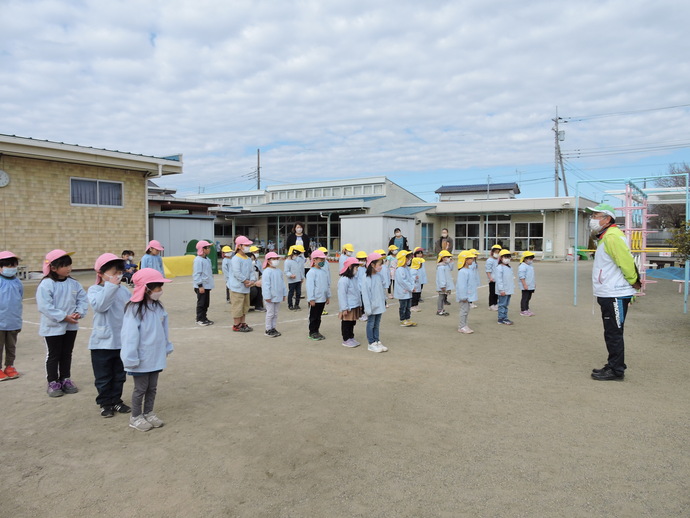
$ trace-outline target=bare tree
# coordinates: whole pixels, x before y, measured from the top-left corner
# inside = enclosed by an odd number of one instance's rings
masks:
[[[667,205],[654,205],[650,207],[650,213],[658,215],[651,220],[652,225],[658,228],[665,229],[669,229],[680,228],[686,220],[685,208],[685,204],[671,204]],[[660,187],[686,187],[690,173],[690,167],[685,163],[681,164],[671,164],[669,167],[669,174],[684,174],[684,176],[663,177],[654,181],[655,186]]]

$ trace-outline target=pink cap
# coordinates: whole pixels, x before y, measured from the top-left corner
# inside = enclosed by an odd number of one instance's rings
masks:
[[[270,259],[274,259],[279,258],[278,254],[274,252],[270,252],[265,255],[265,259],[263,263],[263,268],[266,268]]]
[[[46,255],[44,263],[42,269],[44,275],[48,275],[50,271],[50,264],[54,261],[64,256],[71,255],[75,252],[67,252],[63,250],[57,249],[53,250]]]
[[[313,265],[316,259],[325,259],[326,257],[325,253],[317,249],[311,253],[310,260],[311,258],[311,264]]]
[[[0,253],[0,260],[6,259],[15,258],[18,260],[21,259],[13,253],[9,251],[3,251],[1,252]]]
[[[373,262],[382,258],[383,257],[381,254],[377,253],[370,253],[367,257],[366,261],[366,265],[367,267]]]
[[[130,301],[134,302],[138,302],[143,300],[147,284],[154,283],[164,283],[171,282],[171,280],[164,278],[160,272],[151,268],[143,268],[135,273],[132,277],[132,280],[135,286],[132,296],[130,297]]]
[[[245,245],[251,245],[254,243],[246,237],[244,236],[238,236],[235,240],[235,244],[236,246]]]
[[[114,260],[118,260],[124,262],[122,258],[115,255],[111,253],[105,253],[100,256],[97,259],[94,266],[94,269],[97,273],[96,280],[96,284],[100,284],[102,278],[99,273],[105,264],[109,262]]]
[[[203,248],[207,247],[208,246],[212,246],[212,244],[207,241],[203,240],[201,240],[196,244],[197,254],[198,255],[202,255],[203,251],[202,253]]]
[[[164,248],[159,241],[155,240],[151,240],[146,248],[145,252],[152,248],[153,248],[163,252]]]
[[[354,257],[350,257],[343,262],[343,266],[339,272],[341,275],[346,272],[348,268],[352,265],[359,265],[359,259],[358,259]]]

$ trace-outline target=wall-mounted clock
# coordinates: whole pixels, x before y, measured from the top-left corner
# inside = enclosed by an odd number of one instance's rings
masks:
[[[9,184],[10,180],[9,174],[2,170],[0,170],[0,188],[7,186]]]

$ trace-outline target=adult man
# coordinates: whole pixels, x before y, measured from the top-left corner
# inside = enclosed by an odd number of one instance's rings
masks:
[[[608,351],[608,360],[602,369],[593,369],[591,378],[601,381],[623,381],[626,366],[624,359],[624,324],[628,306],[632,297],[641,287],[639,275],[623,233],[615,224],[615,213],[612,206],[605,204],[601,204],[595,207],[586,209],[591,215],[589,226],[592,233],[598,240],[598,244],[594,259],[592,279],[594,294],[601,309],[606,346]]]

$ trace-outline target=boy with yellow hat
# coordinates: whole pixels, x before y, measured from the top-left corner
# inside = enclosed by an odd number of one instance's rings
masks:
[[[453,283],[450,262],[453,254],[446,250],[442,250],[438,255],[437,263],[436,284],[436,288],[438,293],[437,306],[437,316],[447,316],[450,314],[445,311],[445,305],[448,305],[447,298],[451,291],[451,288]]]
[[[529,303],[536,287],[535,276],[533,264],[533,260],[536,255],[530,251],[523,251],[518,270],[518,281],[520,284],[522,296],[521,299],[521,310],[520,315],[530,317],[535,315],[529,308]]]
[[[409,267],[411,263],[411,252],[406,250],[400,250],[397,255],[397,266],[395,272],[394,295],[399,301],[399,307],[400,325],[403,327],[413,327],[418,325],[410,320],[411,314],[410,310],[412,293],[414,288],[414,282]]]
[[[471,267],[474,262],[476,255],[471,250],[461,251],[458,257],[458,275],[456,283],[456,300],[459,304],[459,323],[458,332],[465,334],[472,334],[474,331],[468,327],[467,322],[472,302],[477,299],[477,289],[476,276]]]
[[[485,270],[489,283],[489,310],[498,311],[498,297],[496,293],[495,270],[499,263],[499,256],[502,249],[502,245],[496,244],[491,247],[490,255],[485,264]]]
[[[508,308],[512,294],[514,293],[514,277],[512,269],[510,265],[511,252],[503,248],[499,254],[500,261],[495,271],[496,287],[496,291],[498,295],[498,324],[513,325],[513,322],[508,317]]]

